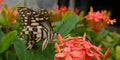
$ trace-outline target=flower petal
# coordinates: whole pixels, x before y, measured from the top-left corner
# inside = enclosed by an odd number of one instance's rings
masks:
[[[69,47],[65,47],[63,50],[63,52],[70,52],[71,50],[71,48]]]
[[[69,55],[67,55],[65,59],[66,60],[73,60],[73,58]]]
[[[55,57],[65,57],[66,55],[66,53],[59,53],[55,54]]]
[[[70,55],[73,57],[80,57],[81,56],[81,52],[79,51],[74,51],[70,52]]]

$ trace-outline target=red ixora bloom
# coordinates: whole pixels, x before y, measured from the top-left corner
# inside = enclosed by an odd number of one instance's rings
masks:
[[[91,29],[97,32],[98,32],[103,28],[110,24],[112,24],[116,22],[116,19],[111,19],[113,20],[110,19],[108,14],[106,10],[98,11],[94,12],[92,7],[90,7],[90,12],[88,13],[89,14],[84,17],[88,20],[88,23]]]
[[[97,60],[101,60],[104,55],[101,51],[100,53],[100,47],[96,47],[96,46],[91,44],[90,42],[85,40],[85,38],[86,34],[85,33],[83,37],[71,37],[63,39],[59,34],[58,37],[59,42],[60,41],[59,45],[58,43],[55,43],[56,52],[57,52],[55,55],[54,60],[91,60],[96,59]],[[104,58],[107,56],[108,52],[106,53]]]

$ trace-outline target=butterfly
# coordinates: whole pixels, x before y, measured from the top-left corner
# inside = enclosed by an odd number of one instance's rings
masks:
[[[38,12],[26,7],[18,7],[18,9],[17,9],[21,19],[22,25],[23,26],[22,29],[23,27],[21,34],[20,32],[20,36],[23,36],[25,34],[27,37],[26,41],[28,41],[26,43],[27,49],[30,49],[34,47],[35,46],[37,45],[35,44],[41,40],[44,40],[42,44],[42,50],[44,50],[47,46],[48,42],[55,38],[56,37],[58,33],[53,31],[52,25],[51,25],[50,21],[50,17],[47,11],[48,10],[43,9],[43,8],[38,11]]]

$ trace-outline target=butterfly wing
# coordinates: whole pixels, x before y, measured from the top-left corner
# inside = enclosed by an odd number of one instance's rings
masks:
[[[43,35],[44,41],[42,45],[42,49],[43,51],[46,47],[49,41],[53,39],[52,38],[51,36],[53,35],[53,28],[50,22],[50,17],[47,11],[48,10],[42,9],[41,9],[37,12],[41,15],[39,16],[43,16],[44,20],[40,22],[43,27],[44,27],[43,30]]]
[[[42,34],[43,36],[42,32],[42,28],[43,28],[40,23],[39,20],[39,19],[43,19],[42,18],[41,16],[40,18],[38,12],[35,11],[31,9],[24,7],[18,7],[18,11],[21,18],[22,26],[23,24],[23,29],[20,35],[22,36],[24,34],[28,35],[27,36],[27,41],[26,45],[27,43],[27,48],[31,48],[30,49],[35,45],[35,43],[42,39]]]
[[[24,7],[18,7],[18,11],[21,18],[21,23],[22,21],[23,28],[26,28],[26,26],[30,26],[32,22],[33,23],[36,23],[35,18],[36,20],[36,18],[39,14],[35,11],[31,9]]]
[[[43,29],[43,35],[44,41],[42,45],[42,47],[43,51],[46,47],[48,43],[51,39],[51,34],[53,34],[53,31],[52,26],[50,26],[48,21],[42,21],[41,24],[44,28]]]
[[[37,12],[31,9],[24,7],[19,7],[18,10],[20,16],[22,21],[23,29],[21,35],[26,34],[28,37],[27,41],[26,45],[27,43],[27,48],[31,48],[30,49],[34,47],[36,42],[40,42],[38,41],[42,39],[44,40],[42,45],[42,49],[43,51],[46,47],[49,41],[52,40],[53,36],[55,36],[53,32],[52,26],[49,20],[50,20],[50,17],[47,11],[48,10],[42,9],[41,9]]]

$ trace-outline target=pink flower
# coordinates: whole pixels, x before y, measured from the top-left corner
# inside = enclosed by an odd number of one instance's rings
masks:
[[[89,14],[84,17],[88,20],[88,23],[91,29],[95,31],[96,32],[98,32],[103,28],[110,24],[112,24],[116,22],[116,19],[111,20],[109,17],[109,16],[106,11],[107,10],[98,11],[94,12],[92,7],[90,7],[90,12],[88,13]]]
[[[64,42],[57,44],[56,42],[55,46],[57,53],[55,55],[54,60],[93,60],[91,59],[101,60],[101,56],[102,57],[105,55],[101,52],[100,51],[100,47],[96,47],[96,46],[91,44],[90,42],[85,40],[85,38],[86,34],[85,33],[83,38],[75,37],[73,37],[67,40],[62,38],[62,39],[58,41],[64,40],[62,41]],[[60,34],[58,38],[61,38]],[[106,55],[109,53],[105,54]]]

